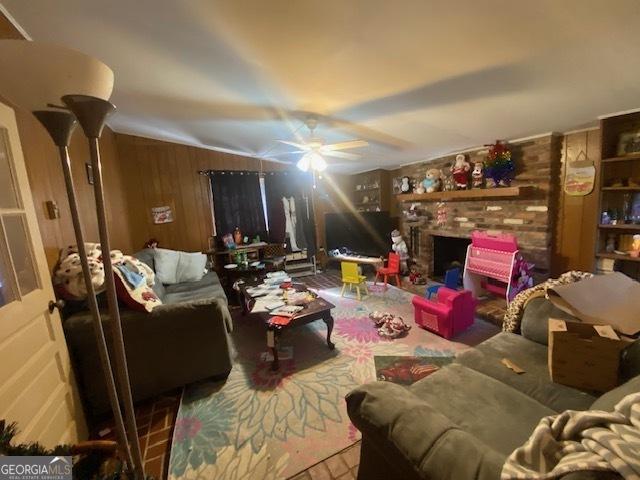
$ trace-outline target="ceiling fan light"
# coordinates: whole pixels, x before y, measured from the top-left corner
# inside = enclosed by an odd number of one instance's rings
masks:
[[[327,168],[327,164],[325,160],[320,154],[316,153],[315,154],[311,159],[311,167],[315,170],[319,172],[323,171]]]
[[[311,164],[311,161],[307,153],[301,157],[301,158],[297,163],[296,165],[301,171],[306,172],[308,171]]]

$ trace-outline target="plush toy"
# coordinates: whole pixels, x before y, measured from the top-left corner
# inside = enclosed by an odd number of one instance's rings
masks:
[[[413,193],[419,194],[423,194],[426,191],[424,186],[423,183],[418,183],[414,189]]]
[[[426,280],[422,277],[421,273],[420,273],[416,264],[412,264],[409,268],[410,273],[409,274],[409,278],[410,282],[414,285],[424,285],[426,284]]]
[[[426,171],[425,178],[422,182],[423,187],[427,193],[431,193],[439,191],[441,188],[441,174],[439,170],[434,168]]]
[[[402,193],[409,193],[411,190],[410,178],[408,176],[404,176],[403,178],[402,176],[401,182],[400,189]]]
[[[455,182],[451,172],[452,168],[450,167],[445,170],[441,170],[442,186],[442,191],[452,191],[456,189]]]
[[[484,162],[475,162],[473,170],[471,174],[472,178],[472,188],[484,188]]]
[[[451,172],[452,172],[455,183],[456,189],[463,190],[468,188],[469,181],[469,177],[470,165],[463,154],[458,154],[456,157],[455,162],[451,168]]]
[[[391,232],[392,246],[393,251],[400,256],[400,270],[403,275],[407,270],[407,262],[409,258],[408,249],[406,243],[402,237],[399,231],[396,229]]]

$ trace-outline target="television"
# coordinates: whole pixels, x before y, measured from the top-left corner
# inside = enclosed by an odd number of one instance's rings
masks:
[[[397,228],[398,222],[397,217],[391,217],[387,211],[382,212],[330,213],[325,214],[326,247],[328,251],[338,249],[346,248],[360,255],[373,256],[386,256],[391,249],[391,240],[390,235],[393,230]]]

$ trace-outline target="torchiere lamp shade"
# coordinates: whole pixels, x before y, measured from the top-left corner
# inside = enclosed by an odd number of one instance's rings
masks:
[[[62,106],[61,97],[71,93],[91,96],[106,100],[110,99],[114,82],[114,73],[110,68],[99,60],[77,51],[57,45],[23,40],[0,40],[0,94],[17,106],[32,111],[52,110],[57,106]]]

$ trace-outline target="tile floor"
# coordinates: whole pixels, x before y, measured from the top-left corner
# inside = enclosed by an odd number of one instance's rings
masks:
[[[173,431],[180,401],[181,389],[180,389],[139,404],[135,408],[138,437],[147,475],[153,476],[157,480],[167,479],[167,474]],[[115,440],[115,432],[112,420],[107,420],[98,424],[94,438],[110,440]],[[99,435],[101,431],[105,435]]]

